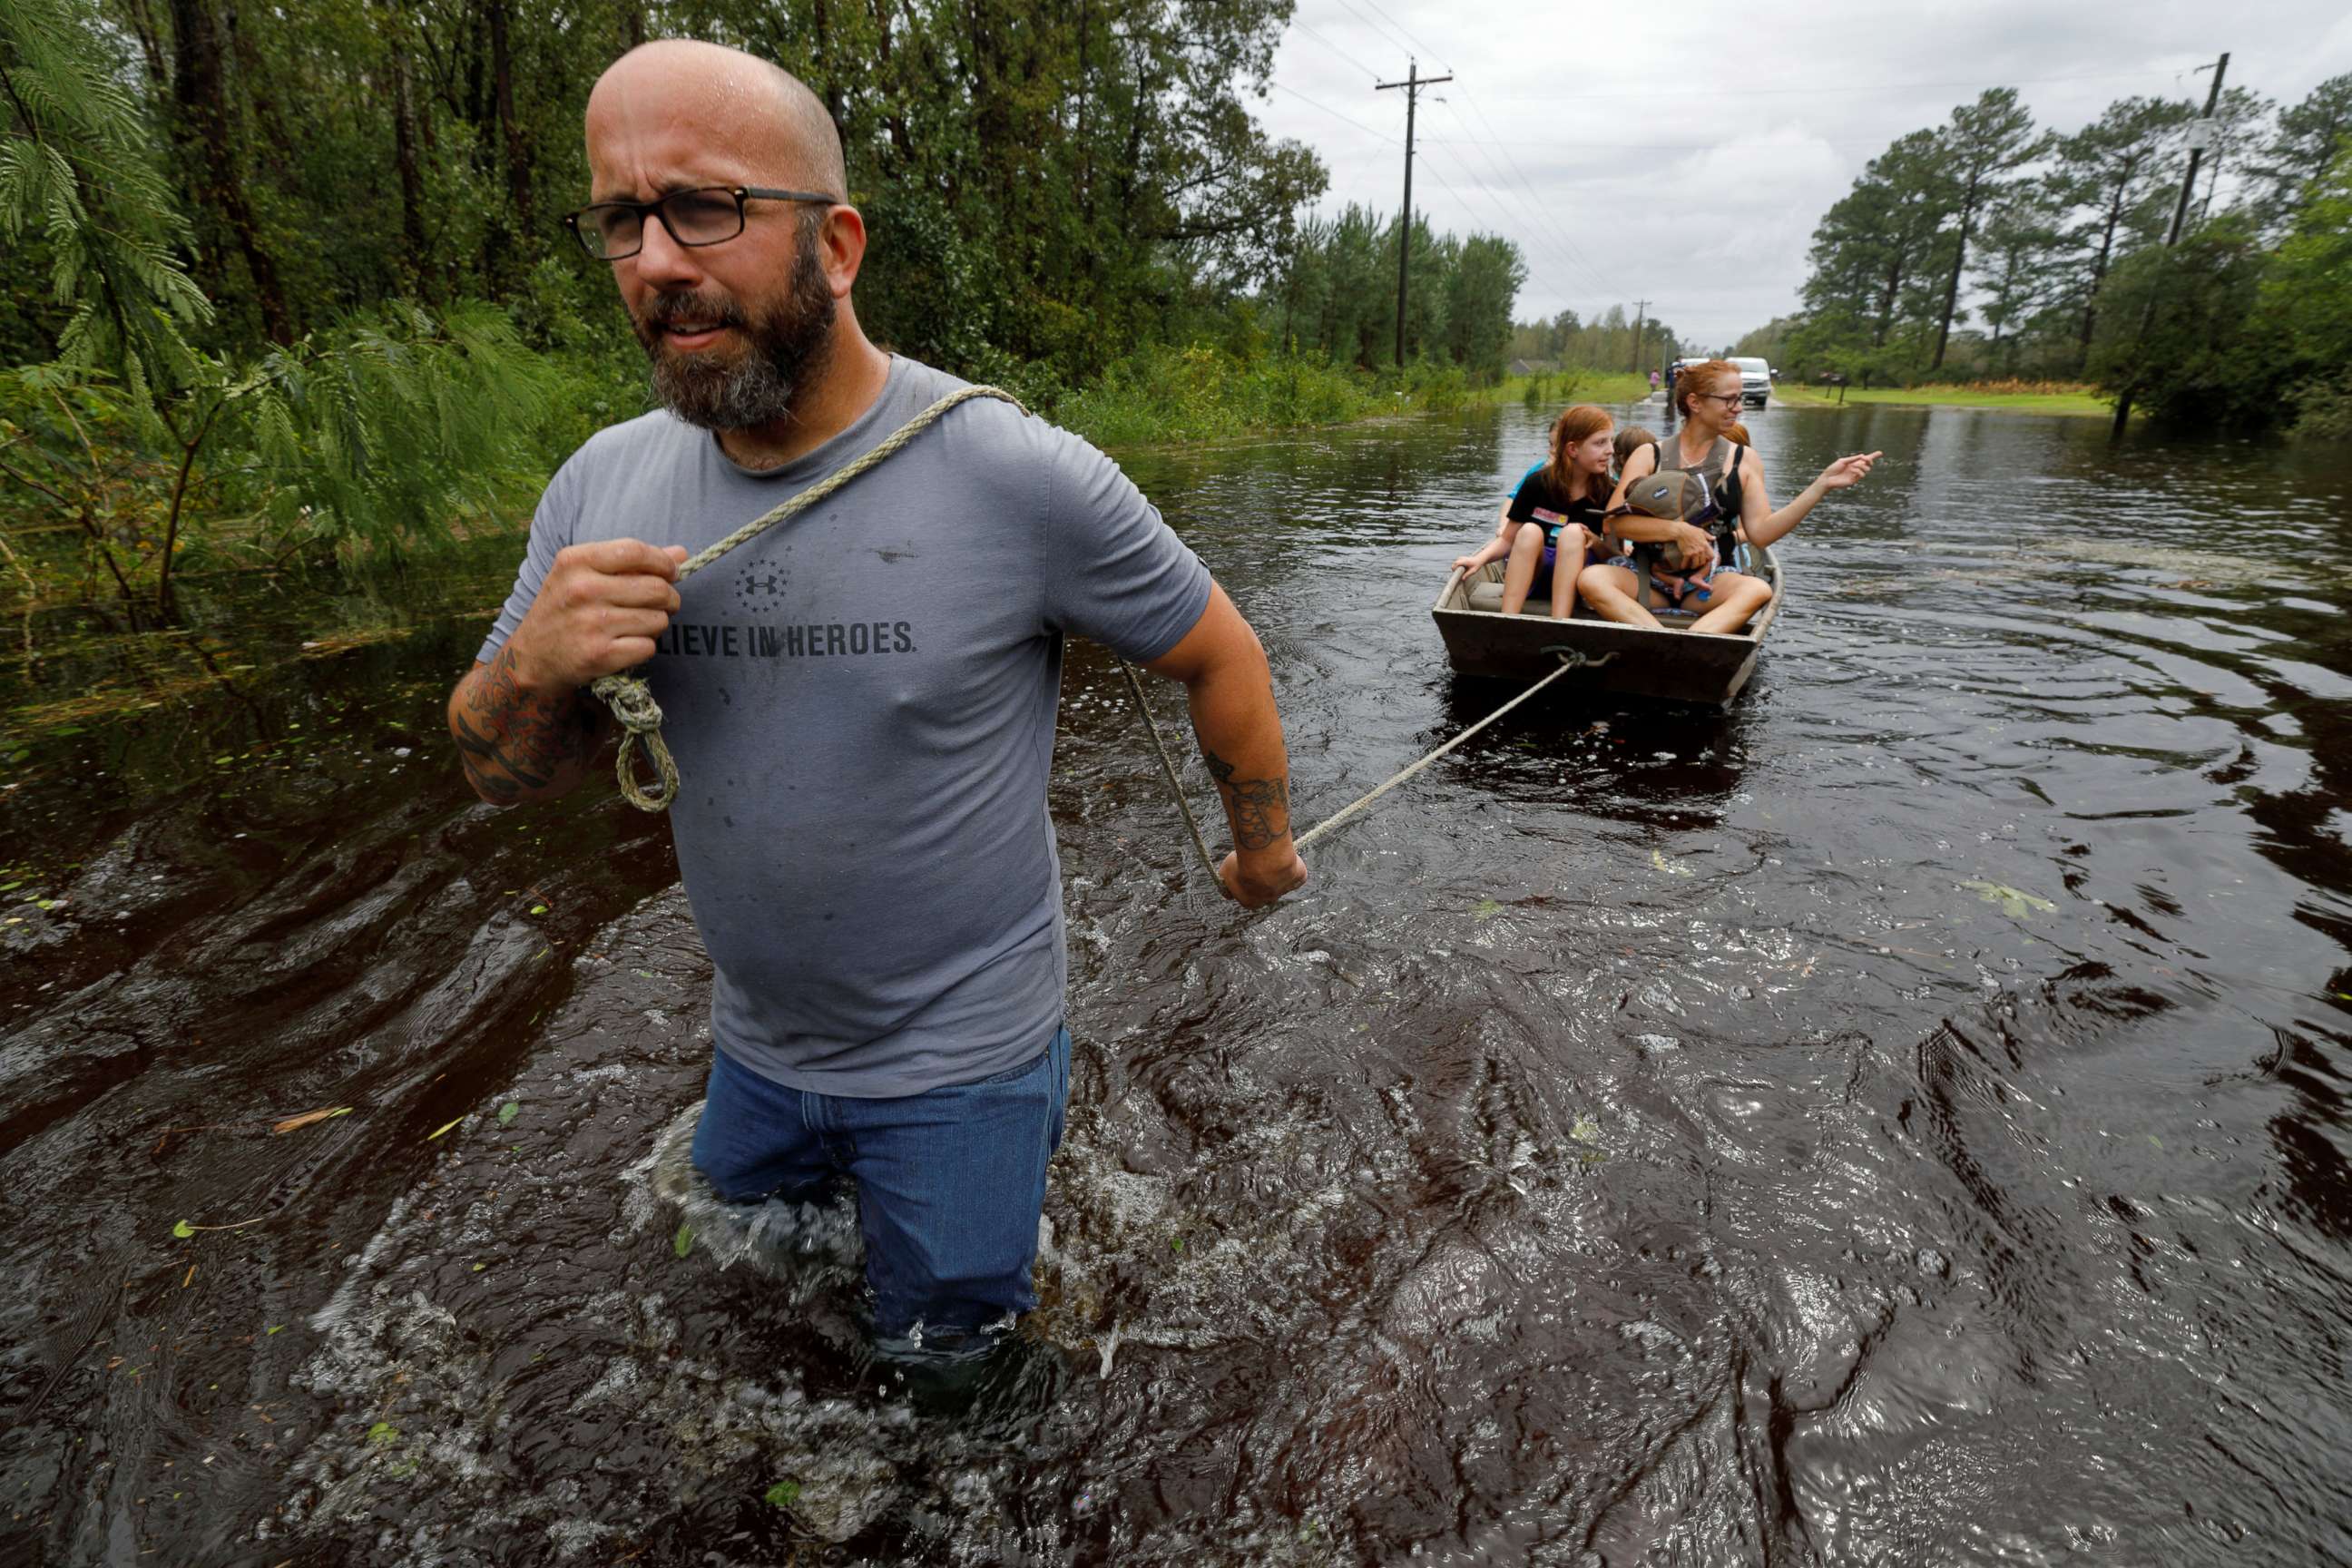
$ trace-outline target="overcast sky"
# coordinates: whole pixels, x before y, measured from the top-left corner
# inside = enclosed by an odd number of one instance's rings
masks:
[[[1439,230],[1498,232],[1518,243],[1530,270],[1516,311],[1525,321],[1571,308],[1587,316],[1643,297],[1677,331],[1716,346],[1797,307],[1810,233],[1821,215],[1896,135],[1937,124],[1986,87],[2016,86],[2042,126],[2072,132],[2129,93],[2203,97],[2210,76],[2190,73],[2230,50],[2227,80],[2290,105],[2326,77],[2352,70],[2352,12],[2340,1],[1977,0],[1911,9],[1874,3],[1583,5],[1549,0],[1300,0],[1258,114],[1272,132],[1313,145],[1330,171],[1329,208],[1354,200],[1393,213],[1401,195],[1406,94],[1372,86],[1402,78],[1417,54],[1423,73],[1457,79],[1421,94],[1413,204]]]

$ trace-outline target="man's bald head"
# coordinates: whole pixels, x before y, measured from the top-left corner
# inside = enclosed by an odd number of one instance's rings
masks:
[[[738,156],[765,172],[759,177],[847,199],[844,153],[838,131],[823,103],[803,82],[774,63],[736,49],[695,39],[651,40],[628,51],[604,72],[590,97],[586,116],[593,159],[600,118],[626,110],[636,116],[651,110],[700,121]]]

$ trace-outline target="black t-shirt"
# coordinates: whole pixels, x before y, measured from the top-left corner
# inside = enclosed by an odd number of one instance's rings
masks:
[[[1534,521],[1538,509],[1583,525],[1597,535],[1604,531],[1606,491],[1599,498],[1570,500],[1561,496],[1551,480],[1548,465],[1539,463],[1529,469],[1515,490],[1507,516],[1514,521]],[[1556,542],[1560,524],[1545,519],[1548,544]]]

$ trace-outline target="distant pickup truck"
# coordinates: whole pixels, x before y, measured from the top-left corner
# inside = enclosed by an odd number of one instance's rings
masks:
[[[1742,379],[1743,405],[1760,408],[1767,406],[1772,391],[1772,374],[1767,361],[1759,357],[1734,357],[1727,362],[1740,369]]]
[[[1764,407],[1768,405],[1773,387],[1774,374],[1765,359],[1755,357],[1735,357],[1726,362],[1738,368],[1741,374],[1743,406]],[[1678,359],[1672,363],[1667,374],[1667,385],[1671,386],[1683,372],[1694,364],[1704,363],[1704,359]]]

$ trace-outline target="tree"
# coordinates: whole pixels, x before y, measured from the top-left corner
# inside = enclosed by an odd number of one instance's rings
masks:
[[[362,539],[387,552],[446,531],[450,515],[487,500],[549,395],[547,372],[522,351],[504,313],[478,304],[436,317],[411,308],[309,335],[252,357],[204,350],[188,338],[212,319],[212,306],[169,250],[189,232],[173,206],[110,36],[58,0],[19,0],[0,14],[0,77],[13,117],[0,160],[0,230],[12,237],[37,223],[53,258],[52,298],[70,312],[55,359],[0,376],[13,429],[0,475],[73,519],[135,616],[134,577],[152,560],[156,607],[171,614],[173,568],[195,498],[209,487],[312,537]],[[142,460],[110,460],[92,430],[131,445]]]
[[[2276,363],[2271,368],[2271,384],[2284,384],[2302,432],[2341,439],[2352,438],[2352,142],[2347,142],[2321,176],[2305,182],[2294,229],[2279,248],[2262,281],[2260,307]]]
[[[1949,176],[1937,132],[1922,131],[1906,134],[1869,163],[1848,195],[1828,209],[1814,232],[1802,296],[1809,327],[1790,345],[1816,363],[1833,361],[1890,376],[1918,363],[1909,340],[1924,327],[1940,290],[1944,225],[1957,205],[1958,190]]]
[[[2039,317],[2055,297],[2061,286],[2056,253],[2060,244],[2059,218],[2049,199],[2046,187],[2035,183],[2021,183],[2008,189],[1987,214],[1978,248],[1974,283],[1980,296],[1979,313],[1990,331],[1990,350],[1992,363],[2003,374],[2016,374],[2021,329]]]
[[[2225,169],[2235,174],[2242,164],[2249,163],[2265,143],[2271,132],[2275,106],[2269,99],[2244,87],[2231,87],[2221,94],[2209,120],[2211,140],[2200,166],[2207,180],[2196,216],[2200,224],[2210,218]]]
[[[1461,246],[1458,259],[1445,287],[1446,353],[1478,380],[1498,377],[1504,367],[1511,321],[1511,309],[1528,271],[1516,245],[1495,236],[1474,235]]]
[[[2151,417],[2164,423],[2224,428],[2253,428],[2273,420],[2277,398],[2277,349],[2254,318],[2263,269],[2260,239],[2245,215],[2231,215],[2190,232],[2176,247],[2146,247],[2119,264],[2103,297],[2107,307],[2088,368],[2101,388],[2112,395],[2130,395]]]
[[[1931,372],[1942,368],[1958,300],[1960,284],[1979,215],[2006,193],[2011,173],[2041,154],[2044,141],[2033,132],[2032,114],[2020,104],[2014,89],[1987,89],[1975,104],[1957,109],[1937,142],[1945,162],[1946,178],[1958,186],[1951,238],[1950,256],[1933,354],[1927,367]]]
[[[2290,227],[2299,215],[2313,180],[2333,167],[2352,129],[2352,72],[2324,80],[2305,100],[2279,114],[2274,136],[2252,162],[2249,172],[2270,185],[2271,223],[2279,229]]]
[[[2167,199],[2175,171],[2179,130],[2193,114],[2190,106],[2181,101],[2134,97],[2114,102],[2094,123],[2055,143],[2061,166],[2052,181],[2054,200],[2080,215],[2063,235],[2061,251],[2068,258],[2068,294],[2079,310],[2079,349],[2086,360],[2096,331],[2102,288],[2119,254],[2156,237],[2168,216]]]

